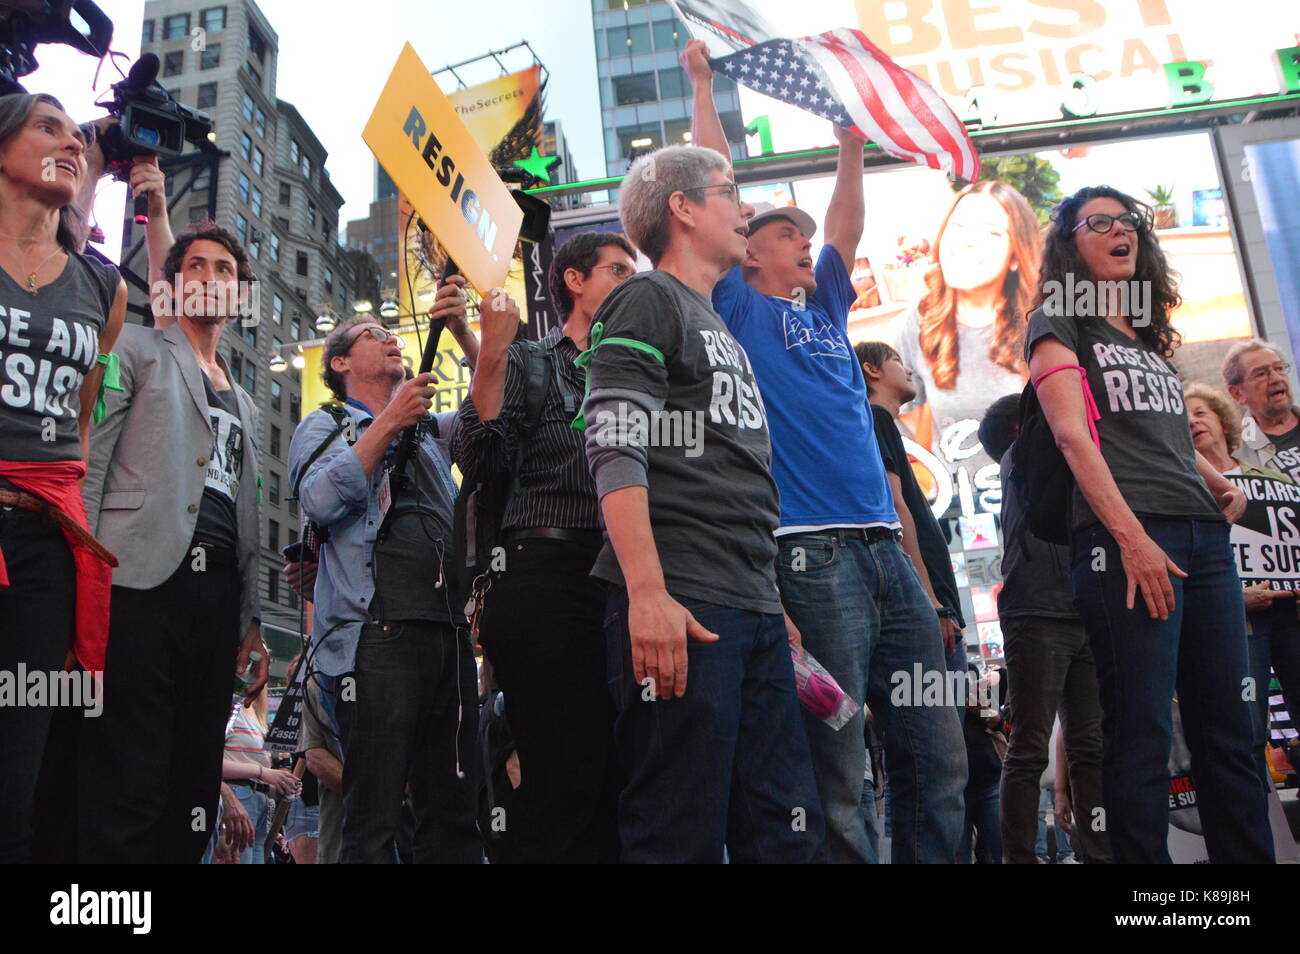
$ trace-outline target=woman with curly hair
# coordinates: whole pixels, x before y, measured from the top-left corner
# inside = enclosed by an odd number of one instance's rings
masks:
[[[1025,354],[1044,414],[1075,479],[1069,515],[1073,593],[1096,657],[1103,713],[1105,823],[1117,862],[1168,863],[1168,763],[1172,741],[1171,698],[1178,695],[1209,857],[1215,863],[1274,862],[1263,782],[1253,768],[1251,713],[1242,691],[1248,671],[1244,602],[1229,542],[1229,526],[1244,510],[1244,496],[1193,448],[1182,384],[1169,362],[1180,340],[1169,319],[1180,299],[1146,207],[1111,187],[1082,188],[1056,207],[1046,241],[1037,305],[1029,320]]]
[[[1026,371],[1021,351],[1026,319],[1035,290],[1042,245],[1037,218],[1023,197],[1011,186],[996,180],[986,180],[965,187],[954,200],[938,231],[932,265],[926,275],[926,295],[902,320],[896,346],[905,365],[914,371],[917,395],[904,419],[920,442],[934,448],[954,472],[962,464],[972,471],[980,464],[992,465],[991,477],[996,479],[997,463],[989,461],[977,440],[977,427],[992,399],[1023,389]]]

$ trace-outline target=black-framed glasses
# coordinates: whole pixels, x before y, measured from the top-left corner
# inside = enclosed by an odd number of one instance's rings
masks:
[[[1099,234],[1108,234],[1112,231],[1114,223],[1118,222],[1125,231],[1131,232],[1140,230],[1146,226],[1146,220],[1136,212],[1127,211],[1117,216],[1113,216],[1105,213],[1094,213],[1086,217],[1075,226],[1072,232],[1076,232],[1085,225],[1092,231]]]
[[[348,352],[363,335],[369,334],[374,339],[381,343],[385,343],[392,339],[400,351],[405,348],[405,342],[401,337],[386,330],[375,326],[367,326],[354,335],[348,346]]]
[[[622,263],[609,263],[605,264],[592,266],[592,270],[601,269],[607,269],[616,279],[621,280],[631,276],[636,270],[635,268]]]
[[[702,192],[711,189],[719,189],[724,190],[721,194],[728,196],[734,202],[739,206],[740,202],[739,190],[737,184],[733,182],[725,182],[684,188],[680,190],[685,193]]]

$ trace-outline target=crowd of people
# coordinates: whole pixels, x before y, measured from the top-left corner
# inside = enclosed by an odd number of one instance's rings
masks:
[[[0,707],[0,860],[260,863],[278,830],[295,862],[878,862],[906,863],[1043,862],[1046,815],[1052,815],[1057,861],[1168,862],[1169,761],[1178,706],[1210,861],[1270,863],[1267,681],[1275,670],[1289,702],[1300,704],[1300,633],[1294,591],[1241,582],[1228,537],[1248,498],[1235,477],[1293,481],[1300,428],[1285,356],[1262,339],[1235,343],[1223,360],[1223,390],[1184,386],[1175,367],[1177,286],[1143,205],[1110,187],[1083,188],[1058,206],[1044,235],[1016,190],[995,181],[960,190],[938,236],[926,293],[894,342],[849,342],[850,275],[865,222],[861,141],[839,127],[836,181],[824,223],[795,207],[751,207],[736,186],[703,45],[693,40],[682,59],[694,92],[692,145],[662,148],[633,162],[617,197],[623,233],[583,232],[555,249],[549,293],[564,322],[536,342],[522,337],[519,307],[499,291],[482,297],[476,337],[459,275],[444,280],[428,314],[452,332],[474,374],[460,410],[431,416],[431,375],[408,373],[399,336],[368,315],[341,322],[323,342],[320,373],[335,399],[302,419],[289,446],[289,477],[306,523],[303,552],[284,571],[314,607],[311,636],[289,679],[302,698],[300,751],[281,768],[266,753],[268,652],[258,626],[258,414],[217,350],[234,290],[257,278],[236,236],[211,222],[172,238],[157,163],[138,161],[132,184],[151,201],[150,259],[208,303],[144,326],[125,323],[122,279],[81,252],[76,201],[95,174],[93,138],[47,96],[0,97],[0,551],[0,669],[102,672],[102,715],[48,707]],[[975,414],[984,466],[1000,468],[1005,670],[972,666],[947,535],[911,465],[904,440]],[[1047,298],[1065,283],[1140,282],[1154,289],[1151,313],[1062,314]],[[852,717],[832,723],[801,699],[794,662],[815,659],[852,703]],[[957,693],[899,693],[900,681],[952,673]],[[957,376],[978,384],[979,410],[964,407]],[[248,683],[231,714],[234,676]]]

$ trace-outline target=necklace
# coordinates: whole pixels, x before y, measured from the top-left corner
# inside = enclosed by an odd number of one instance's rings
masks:
[[[56,244],[54,251],[53,251],[38,263],[36,267],[27,272],[25,280],[26,290],[34,297],[39,293],[36,284],[36,279],[39,272],[42,267],[58,254],[65,250]],[[0,233],[0,237],[12,238],[18,241],[17,237],[8,235],[4,233]],[[26,261],[26,255],[24,255],[24,266]]]

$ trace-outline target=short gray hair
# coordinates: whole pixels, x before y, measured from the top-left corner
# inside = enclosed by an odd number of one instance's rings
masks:
[[[1243,379],[1240,362],[1245,355],[1258,350],[1267,350],[1273,353],[1278,359],[1283,359],[1283,355],[1276,345],[1259,338],[1252,339],[1232,345],[1226,354],[1221,369],[1223,379],[1227,385],[1240,385]]]
[[[709,184],[708,176],[711,171],[729,172],[729,161],[715,150],[693,146],[669,146],[641,157],[630,166],[620,189],[619,213],[626,236],[656,265],[666,252],[670,236],[668,198],[672,193]]]

